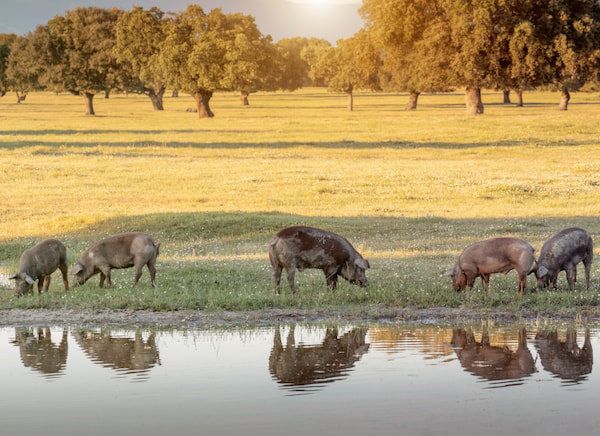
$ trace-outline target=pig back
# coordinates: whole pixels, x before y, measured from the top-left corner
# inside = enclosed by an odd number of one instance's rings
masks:
[[[522,270],[528,273],[532,266],[534,261],[534,250],[532,246],[523,240],[516,238],[503,237],[501,238],[494,238],[476,243],[466,248],[459,258],[459,266],[463,269],[474,268],[482,273],[506,272],[513,268]]]
[[[52,273],[61,265],[66,265],[67,259],[66,247],[59,241],[55,239],[47,239],[29,249],[24,251],[20,259],[20,271],[25,273],[36,280]]]
[[[584,259],[593,252],[593,243],[590,235],[584,230],[580,228],[574,227],[561,230],[546,242],[542,247],[538,261],[539,264],[547,267],[558,268],[562,267],[566,263],[571,261],[577,263]]]
[[[300,268],[303,264],[307,267],[318,267],[322,264],[331,264],[332,262],[339,265],[352,260],[360,256],[350,243],[343,237],[334,233],[316,228],[305,226],[292,226],[282,230],[274,236],[271,246],[277,247],[278,251],[287,250],[286,257],[294,257]],[[283,245],[278,243],[283,241]]]
[[[148,235],[141,233],[127,233],[107,238],[95,244],[89,249],[87,258],[92,260],[94,264],[106,263],[112,267],[117,268],[126,268],[134,265],[134,261],[137,259],[144,263],[156,256],[158,251],[154,242]]]

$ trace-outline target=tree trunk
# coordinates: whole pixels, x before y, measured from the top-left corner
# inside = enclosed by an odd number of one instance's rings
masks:
[[[106,89],[108,90],[105,90],[105,99],[109,99],[110,93],[110,89]]]
[[[211,98],[213,94],[213,91],[201,90],[194,93],[193,96],[196,100],[199,118],[205,118],[214,117],[214,113],[211,110],[209,104]]]
[[[510,90],[503,90],[503,103],[505,104],[509,104],[511,103],[510,96]]]
[[[156,93],[153,88],[145,88],[146,93],[151,100],[153,107],[155,111],[160,111],[164,110],[163,98],[166,88],[162,85]]]
[[[352,90],[348,91],[347,90],[348,99],[347,111],[353,111],[353,94]]]
[[[247,91],[241,91],[240,99],[243,106],[248,106],[249,104],[248,98],[250,93]]]
[[[84,100],[85,104],[86,111],[86,115],[95,115],[95,113],[93,107],[93,102],[94,94],[89,92],[81,92],[81,94]]]
[[[476,88],[466,87],[466,108],[467,114],[475,115],[484,113],[484,109],[483,104],[481,98],[481,92],[480,88]]]
[[[14,91],[16,92],[17,100],[17,104],[19,104],[26,99],[27,93],[25,90],[24,92]]]
[[[519,107],[523,107],[523,91],[521,90],[516,90],[515,92],[517,96],[517,101],[516,106]]]
[[[172,92],[172,98],[177,98],[179,97],[179,93],[178,89],[174,89]]]
[[[570,99],[570,95],[568,90],[564,89],[561,94],[561,101],[559,106],[559,110],[564,110],[565,112],[568,108],[568,104]]]
[[[417,107],[418,98],[420,94],[419,92],[415,91],[410,91],[409,98],[409,99],[405,107],[405,110],[415,110]]]

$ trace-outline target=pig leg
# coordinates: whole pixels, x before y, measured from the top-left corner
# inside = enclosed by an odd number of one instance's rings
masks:
[[[586,282],[586,289],[589,289],[590,275],[591,266],[592,260],[592,255],[590,254],[585,258],[583,262],[584,263]]]
[[[518,276],[518,292],[522,295],[524,295],[526,287],[527,279],[527,273],[523,271],[519,270],[517,270]]]
[[[482,281],[483,287],[484,292],[487,292],[489,284],[490,278],[490,274],[481,274]]]
[[[68,268],[67,266],[65,262],[65,264],[61,264],[59,267],[60,270],[62,275],[63,283],[66,292],[67,291],[69,290],[68,279],[68,274],[67,276]]]
[[[470,291],[473,287],[477,276],[475,273],[469,272],[463,272],[463,274],[465,274],[467,284],[466,289],[466,293],[469,293]]]
[[[337,271],[337,267],[333,267],[329,266],[331,267],[327,267],[323,270],[325,275],[327,286],[333,290],[335,290],[337,286],[337,282],[338,276]]]
[[[135,266],[135,274],[133,286],[135,286],[138,282],[142,274],[142,271],[143,265],[137,264]]]
[[[565,271],[570,290],[573,291],[574,289],[574,282],[573,273],[574,265],[573,265],[570,264],[565,267]]]
[[[156,273],[155,262],[151,260],[147,265],[150,275],[152,288],[153,287],[155,287],[155,277]]]
[[[104,283],[105,279],[105,277],[104,273],[100,273],[100,278],[99,287],[102,288],[103,288]]]
[[[288,266],[287,271],[287,279],[293,295],[296,293],[295,282],[295,276],[296,266],[293,264]]]
[[[44,282],[42,290],[40,291],[38,286],[38,290],[41,294],[41,292],[46,292],[48,291],[51,279],[51,275],[46,275],[44,278]],[[40,281],[39,280],[38,284],[41,284],[41,278]]]
[[[273,262],[272,265],[273,269],[273,273],[275,284],[275,291],[278,296],[280,293],[280,283],[282,271],[282,265],[277,262]]]
[[[334,272],[333,274],[329,275],[326,273],[325,272],[327,286],[333,290],[335,290],[337,286],[337,281],[338,277],[337,273]]]

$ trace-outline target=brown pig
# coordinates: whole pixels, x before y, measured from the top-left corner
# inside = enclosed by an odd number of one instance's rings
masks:
[[[484,241],[478,242],[465,248],[459,257],[454,268],[444,274],[452,277],[454,291],[462,291],[466,286],[468,291],[472,288],[477,277],[482,277],[484,291],[487,291],[491,273],[507,273],[514,268],[518,274],[518,291],[523,294],[526,287],[527,276],[532,270],[535,260],[533,247],[521,239],[513,238],[494,238]]]
[[[574,290],[574,283],[576,280],[576,266],[579,262],[583,262],[585,270],[586,284],[586,288],[589,289],[590,275],[590,271],[593,258],[593,242],[591,237],[584,229],[574,227],[565,229],[559,232],[543,244],[536,266],[534,270],[537,280],[538,290],[550,286],[556,288],[557,277],[559,272],[563,270],[565,271],[570,290]]]
[[[58,269],[61,271],[65,290],[68,291],[67,262],[67,255],[65,246],[59,241],[54,239],[48,239],[23,252],[20,259],[20,272],[9,278],[15,280],[15,295],[19,296],[31,291],[35,282],[38,281],[38,292],[41,293],[48,291],[52,273]]]
[[[141,233],[127,233],[107,238],[98,242],[90,247],[79,259],[72,270],[76,284],[82,285],[95,274],[100,273],[99,287],[103,287],[105,278],[110,288],[112,285],[110,273],[113,268],[126,268],[135,267],[134,287],[142,274],[143,265],[147,265],[150,275],[152,286],[155,287],[155,265],[159,250],[160,243],[155,243],[148,235]]]
[[[365,275],[365,270],[370,268],[369,262],[363,258],[345,238],[334,233],[319,229],[305,226],[292,226],[282,230],[273,237],[269,245],[269,257],[274,273],[276,293],[280,294],[280,281],[283,268],[287,270],[287,277],[292,293],[297,292],[294,281],[296,269],[301,271],[308,268],[323,269],[328,287],[335,289],[337,284],[338,275],[340,275],[351,283],[364,287],[368,286],[368,281]]]

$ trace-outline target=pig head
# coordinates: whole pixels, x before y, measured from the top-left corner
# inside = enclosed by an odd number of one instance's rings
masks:
[[[308,268],[321,269],[325,275],[327,286],[333,289],[336,288],[338,276],[342,277],[351,283],[364,287],[369,284],[365,274],[366,269],[370,268],[369,262],[363,258],[345,238],[334,233],[312,227],[302,226],[292,226],[282,230],[274,236],[269,245],[269,257],[274,273],[276,293],[280,294],[280,281],[283,268],[287,270],[287,277],[292,293],[297,292],[294,281],[296,268],[301,271]]]
[[[108,287],[112,287],[111,276],[111,269],[129,268],[134,266],[135,270],[134,287],[142,274],[143,265],[147,265],[150,275],[152,286],[155,287],[155,265],[159,250],[160,243],[155,243],[149,236],[142,233],[127,233],[108,238],[96,243],[83,254],[72,269],[76,284],[82,285],[95,274],[100,273],[100,287],[103,287],[104,280],[107,279]]]
[[[481,277],[483,284],[484,291],[487,291],[491,273],[507,273],[514,268],[518,274],[518,291],[523,294],[526,287],[527,276],[532,270],[535,259],[533,247],[524,241],[516,238],[493,238],[488,240],[475,243],[464,250],[459,257],[453,269],[448,271],[444,274],[452,277],[454,291],[461,291],[466,287],[468,291],[472,288],[477,277]]]

